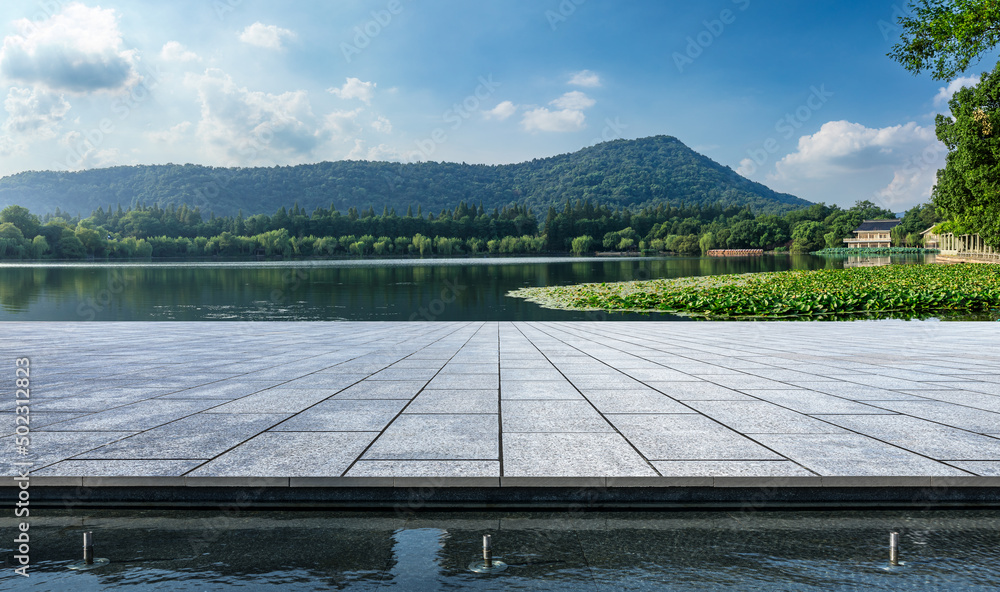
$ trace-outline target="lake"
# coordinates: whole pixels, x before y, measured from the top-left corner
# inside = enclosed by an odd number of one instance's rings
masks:
[[[349,320],[397,321],[538,320],[680,320],[676,315],[614,314],[545,310],[529,302],[504,296],[511,290],[523,287],[803,269],[837,268],[852,264],[849,260],[798,254],[747,258],[660,257],[654,258],[502,258],[407,260],[358,260],[279,262],[168,263],[57,263],[0,265],[0,321],[172,321],[279,320],[310,321]],[[934,260],[932,256],[892,257],[893,263],[921,263]]]
[[[161,511],[46,510],[31,522],[31,582],[10,573],[0,579],[0,590],[33,590],[39,592],[126,590],[153,591],[252,590],[256,591],[373,590],[551,590],[584,591],[657,590],[826,591],[830,590],[995,591],[1000,585],[996,550],[1000,542],[1000,515],[994,511],[770,512],[747,509],[722,512],[621,512],[453,513],[331,512]],[[71,572],[66,566],[80,559],[82,531],[93,531],[96,556],[110,559],[110,564],[91,572]],[[491,534],[495,556],[510,566],[495,574],[473,574],[467,566],[480,559],[483,534]],[[900,567],[889,566],[889,531],[900,531]],[[13,532],[12,517],[0,519],[6,532]],[[10,541],[2,549],[12,556]]]

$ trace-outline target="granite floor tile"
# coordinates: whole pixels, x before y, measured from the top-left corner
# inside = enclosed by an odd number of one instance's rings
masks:
[[[416,396],[425,385],[426,381],[366,381],[365,381],[348,388],[336,394],[336,399],[402,399],[409,400]]]
[[[74,476],[97,477],[180,477],[204,462],[200,460],[158,460],[70,460],[62,461],[33,473],[38,476]]]
[[[807,468],[824,476],[961,476],[967,473],[930,459],[859,434],[844,433],[840,434],[763,434],[756,436],[757,440]]]
[[[496,415],[449,415],[433,414],[429,415],[403,414],[387,428],[364,455],[363,460],[499,460],[499,421]]]
[[[765,401],[692,401],[687,403],[697,411],[740,433],[747,434],[792,434],[843,433],[843,429],[803,414],[786,409]]]
[[[95,413],[41,428],[37,431],[61,432],[138,431],[150,429],[205,410],[218,402],[210,401],[174,400],[158,400],[154,399]]]
[[[790,409],[799,413],[811,415],[818,414],[857,414],[861,415],[874,414],[891,414],[895,413],[879,407],[807,390],[746,390],[745,393],[759,399]]]
[[[913,417],[901,415],[884,415],[882,416],[827,416],[825,420],[850,430],[894,445],[913,452],[939,460],[989,460],[1000,461],[1000,439],[971,433]]]
[[[733,461],[652,461],[653,466],[665,477],[802,477],[816,476],[816,474],[790,461]]]
[[[582,396],[571,383],[564,381],[511,381],[503,383],[500,393],[503,400],[541,400],[545,399],[556,400],[582,400]]]
[[[322,401],[332,397],[337,391],[330,389],[304,389],[300,390],[284,389],[271,389],[243,397],[233,401],[220,404],[216,401],[217,405],[204,412],[208,414],[241,414],[246,413],[250,414],[271,413],[292,414],[300,412]]]
[[[498,392],[494,390],[436,390],[424,389],[406,409],[404,413],[429,414],[497,414],[499,406],[498,399]]]
[[[198,414],[181,419],[78,455],[73,458],[90,460],[105,459],[168,459],[173,460],[196,459],[210,459],[248,440],[285,419],[289,415],[263,414]]]
[[[657,476],[656,472],[628,443],[621,435],[612,433],[549,433],[543,434],[515,433],[505,435],[503,444],[504,452],[504,477],[606,477]]]
[[[503,403],[502,424],[504,434],[519,432],[551,433],[562,432],[613,432],[614,428],[586,401],[568,401],[552,400],[548,401],[512,400]]]
[[[649,460],[787,460],[741,434],[727,428],[704,416],[695,414],[633,415],[607,415],[608,420]]]
[[[470,389],[474,390],[485,389],[499,389],[499,374],[493,374],[440,374],[428,383],[428,388],[435,389]]]
[[[259,435],[187,474],[192,477],[340,477],[378,434],[374,432],[270,432]]]
[[[360,460],[344,475],[348,477],[439,477],[443,478],[454,477],[500,477],[500,461],[422,460]]]
[[[679,401],[714,400],[753,400],[753,398],[741,392],[708,382],[648,382],[647,385],[668,396]]]
[[[304,431],[347,432],[378,432],[384,429],[406,404],[406,400],[369,400],[331,399],[320,403],[271,428],[274,432]]]
[[[601,413],[630,414],[652,413],[656,414],[675,413],[696,413],[691,408],[676,401],[653,389],[639,390],[588,390],[583,390],[583,394]]]
[[[965,430],[987,434],[1000,434],[1000,414],[938,401],[922,400],[924,401],[899,401],[879,402],[879,406],[890,410]]]

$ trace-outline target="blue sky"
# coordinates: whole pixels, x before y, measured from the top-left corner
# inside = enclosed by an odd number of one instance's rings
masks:
[[[575,151],[604,140],[667,134],[756,181],[806,199],[848,206],[867,198],[899,212],[927,200],[946,151],[933,136],[933,114],[946,111],[949,94],[995,63],[994,56],[951,84],[911,75],[885,56],[900,33],[893,24],[906,2],[719,0],[709,2],[566,0],[502,0],[417,2],[413,0],[262,1],[258,0],[105,1],[15,0],[0,4],[0,176],[27,170],[71,170],[128,164],[193,163],[220,166],[272,166],[345,159],[511,163]]]

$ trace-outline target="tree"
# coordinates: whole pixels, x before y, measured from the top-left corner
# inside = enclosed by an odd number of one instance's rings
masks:
[[[952,221],[979,234],[991,246],[1000,248],[1000,63],[990,74],[984,73],[979,84],[973,88],[966,87],[955,93],[949,104],[953,116],[938,115],[936,119],[936,135],[949,149],[945,169],[938,171],[937,184],[933,193],[933,203]]]
[[[825,245],[824,228],[821,223],[813,221],[809,221],[798,224],[792,234],[793,243],[792,252],[799,253],[806,253],[821,249]]]
[[[0,224],[0,257],[9,258],[19,258],[23,257],[28,248],[22,231],[12,223],[8,222],[4,222]]]
[[[592,250],[593,241],[594,242],[592,237],[588,235],[583,235],[573,239],[571,249],[573,254],[578,255],[582,255]]]
[[[57,257],[64,259],[82,259],[86,257],[86,251],[85,247],[73,230],[67,228],[62,231],[62,234],[55,248]]]
[[[994,0],[912,0],[910,4],[911,15],[901,15],[897,22],[904,29],[900,43],[896,44],[888,55],[914,74],[929,70],[933,79],[951,80],[1000,43],[1000,4]]]
[[[39,234],[40,226],[40,222],[38,216],[34,215],[26,208],[16,205],[12,205],[0,211],[0,223],[8,223],[12,224],[19,229],[25,239],[30,240]]]
[[[41,259],[49,250],[49,245],[45,237],[41,235],[36,235],[32,241],[31,249],[32,257],[35,259]]]
[[[712,232],[708,232],[701,237],[699,241],[699,245],[702,255],[707,255],[709,251],[713,249],[715,245],[715,238]]]

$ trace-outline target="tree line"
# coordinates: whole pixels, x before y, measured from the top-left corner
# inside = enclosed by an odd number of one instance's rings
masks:
[[[781,216],[770,214],[755,215],[747,206],[661,206],[633,211],[579,200],[573,205],[567,201],[560,212],[551,207],[541,225],[531,209],[516,205],[490,211],[461,202],[455,209],[425,214],[420,206],[400,215],[392,208],[339,211],[334,207],[317,209],[308,214],[297,205],[279,208],[273,215],[204,216],[199,208],[146,206],[134,208],[98,208],[88,218],[72,217],[58,210],[40,217],[21,206],[10,206],[0,212],[0,257],[10,259],[247,258],[450,256],[486,254],[579,254],[606,251],[699,255],[716,248],[755,248],[808,252],[840,245],[864,219],[895,218],[893,213],[864,200],[849,209],[819,203]],[[924,205],[909,210],[893,234],[893,243],[901,246],[920,246],[920,233],[938,221],[934,206]]]

